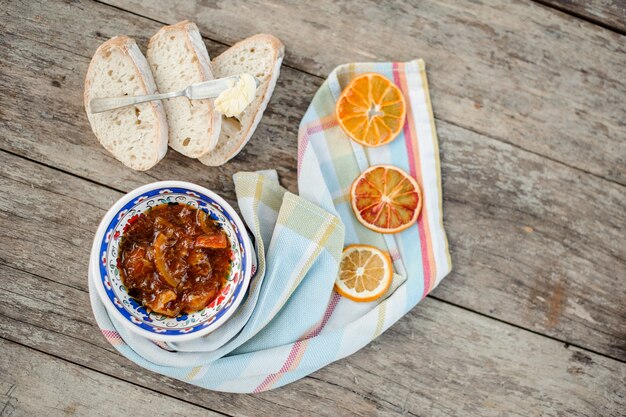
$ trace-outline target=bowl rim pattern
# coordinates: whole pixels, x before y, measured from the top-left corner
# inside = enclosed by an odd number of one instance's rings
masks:
[[[123,196],[107,211],[100,224],[94,239],[90,261],[90,272],[100,299],[111,314],[129,330],[152,340],[167,341],[181,341],[193,339],[207,334],[218,328],[232,315],[244,298],[250,281],[254,254],[245,226],[239,216],[231,206],[214,192],[192,183],[180,181],[162,181],[144,185],[133,190]],[[147,198],[162,195],[182,195],[196,200],[199,208],[210,205],[221,213],[230,223],[237,239],[241,253],[241,266],[235,287],[229,299],[223,301],[223,306],[207,319],[187,328],[165,329],[161,326],[152,326],[149,322],[138,320],[127,310],[117,298],[108,278],[106,259],[107,250],[112,232],[120,225],[126,211],[141,204]]]

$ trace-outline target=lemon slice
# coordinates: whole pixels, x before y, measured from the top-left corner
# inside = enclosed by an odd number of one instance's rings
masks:
[[[335,284],[336,291],[343,296],[357,302],[366,302],[373,301],[379,298],[386,292],[390,285],[392,280],[393,272],[391,260],[388,254],[375,247],[367,245],[350,245],[344,248],[337,278]]]

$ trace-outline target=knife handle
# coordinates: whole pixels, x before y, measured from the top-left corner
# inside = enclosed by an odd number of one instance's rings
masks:
[[[91,100],[89,105],[91,114],[93,114],[115,109],[140,103],[176,97],[185,95],[185,89],[183,91],[159,94],[136,96],[113,97],[109,98],[95,98]]]

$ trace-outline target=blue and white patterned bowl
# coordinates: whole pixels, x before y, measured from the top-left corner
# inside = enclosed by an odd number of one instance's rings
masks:
[[[154,340],[167,341],[181,341],[193,339],[210,333],[224,323],[233,313],[244,298],[250,281],[253,266],[256,262],[250,240],[242,221],[232,207],[221,198],[209,190],[191,183],[176,181],[166,181],[149,184],[135,189],[118,200],[106,214],[100,224],[93,243],[90,262],[90,273],[100,298],[108,310],[117,320],[130,330],[140,335]],[[191,314],[183,314],[173,318],[149,311],[129,296],[121,280],[117,262],[118,250],[122,235],[128,226],[142,213],[154,206],[167,203],[186,204],[205,211],[210,217],[218,222],[228,236],[232,253],[232,266],[226,284],[213,302],[202,310]]]

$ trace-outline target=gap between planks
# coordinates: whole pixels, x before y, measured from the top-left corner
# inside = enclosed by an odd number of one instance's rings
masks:
[[[465,126],[458,124],[458,123],[435,117],[435,120],[440,120],[459,128],[493,140],[499,142],[509,145],[523,152],[529,153],[560,165],[594,177],[600,180],[609,182],[626,189],[626,185],[610,178],[604,177],[579,167],[574,166],[567,163],[539,153],[529,149],[524,148],[513,142],[508,141],[505,139],[481,132],[469,126]]]
[[[199,404],[194,403],[179,397],[176,397],[164,392],[155,390],[118,377],[98,370],[53,354],[49,352],[46,352],[20,342],[0,336],[0,338],[8,343],[14,344],[22,347],[51,357],[66,363],[68,363],[78,367],[87,369],[94,372],[124,383],[135,386],[142,390],[149,390],[157,393],[165,397],[191,405],[226,417],[234,417],[233,415],[224,413]],[[0,415],[4,415],[1,412]]]
[[[108,3],[102,0],[90,0],[94,2],[134,16],[163,25],[169,25],[169,23],[165,22],[159,20],[121,7],[113,4]],[[285,60],[282,61],[281,66],[287,67],[296,71],[306,74],[323,81],[326,79],[316,74],[303,69],[285,62]],[[201,35],[202,39],[204,39],[226,47],[230,47],[233,45],[222,41],[211,38],[202,34]]]
[[[69,171],[64,170],[54,166],[16,153],[10,150],[2,148],[0,151],[2,152],[19,158],[36,164],[64,174],[70,175],[74,177],[88,182],[92,184],[106,188],[123,194],[127,193],[126,191],[101,183],[92,179],[75,174]],[[156,178],[155,181],[159,181]]]
[[[560,5],[551,2],[546,0],[531,0],[533,2],[545,7],[579,19],[603,28],[622,35],[626,35],[626,31],[619,27],[614,26],[607,23],[599,19],[592,16],[577,12],[576,11]]]
[[[360,393],[354,390],[336,383],[332,382],[319,378],[314,375],[311,375],[310,378],[321,382],[329,384],[341,390],[347,390],[355,394],[360,395]],[[378,402],[382,401],[388,404],[393,407],[398,407],[397,405],[390,402],[384,399],[377,397],[371,397],[364,396],[373,401]],[[420,417],[420,416],[407,410],[402,409],[402,414],[407,415],[413,417]]]
[[[168,393],[167,390],[161,390],[148,384],[143,385],[140,383],[125,379],[112,373],[94,368],[77,361],[50,353],[44,350],[23,343],[15,339],[10,339],[0,335],[0,339],[23,346],[32,350],[62,361],[111,378],[169,397],[175,400],[179,400],[227,416],[234,416],[223,411],[217,411],[206,406],[200,405],[205,403],[197,403],[183,397]],[[335,389],[348,391],[356,396],[368,401],[384,407],[381,402],[388,404],[392,408],[398,408],[399,406],[378,397],[370,397],[362,393],[327,380],[309,375],[301,379],[308,379],[333,388]],[[254,401],[260,401],[282,409],[293,410],[298,416],[304,414],[301,409],[294,408],[279,402],[275,402],[260,395],[250,394],[239,394],[208,390],[212,393],[219,395],[224,394],[228,395],[249,396],[254,398]],[[12,317],[6,317],[10,320],[45,331],[51,331],[34,323],[24,322]],[[62,333],[53,330],[52,332],[71,339],[79,340],[100,349],[104,349],[103,348],[90,342]],[[190,383],[169,377],[141,368],[144,371],[186,385]],[[305,415],[323,415],[311,410],[307,411],[311,413]],[[125,360],[127,360],[116,351],[112,349],[113,354],[118,355]],[[321,398],[332,400],[331,398],[323,397],[318,393],[314,394]],[[204,388],[192,385],[196,389],[204,390]]]
[[[515,328],[529,332],[536,335],[541,336],[559,343],[562,343],[566,349],[570,347],[576,348],[622,363],[626,363],[626,360],[621,359],[595,350],[587,347],[582,346],[576,343],[569,342],[551,335],[544,334],[538,331],[524,327],[514,323],[496,317],[490,316],[477,310],[472,309],[446,300],[428,293],[427,297],[445,304],[450,305],[475,314]]]

